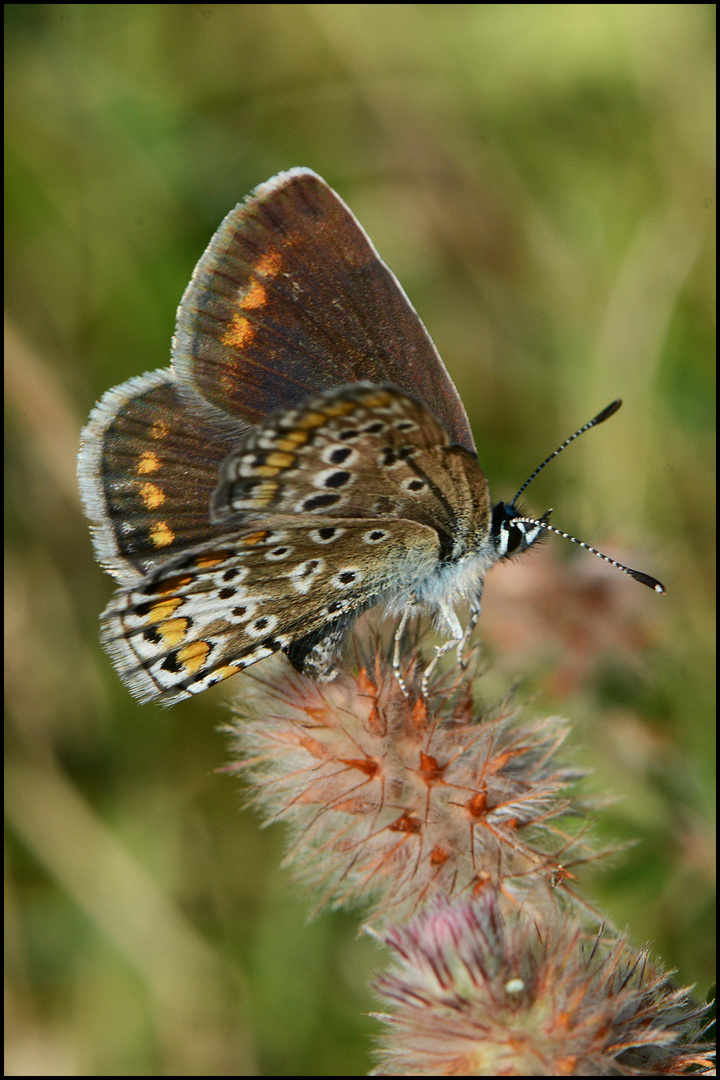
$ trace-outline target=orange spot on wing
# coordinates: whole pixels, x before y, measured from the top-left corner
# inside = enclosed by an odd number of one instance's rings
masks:
[[[212,568],[219,565],[226,560],[229,554],[227,551],[223,551],[210,555],[210,554],[198,557],[195,562],[195,566],[199,569],[205,569]]]
[[[392,395],[386,391],[380,390],[376,391],[370,391],[359,399],[365,408],[374,408],[386,406],[392,401]]]
[[[156,509],[165,501],[166,497],[162,489],[155,484],[147,482],[140,487],[140,498],[148,509]]]
[[[178,575],[168,578],[158,585],[155,591],[160,595],[167,595],[185,587],[191,584],[193,580],[192,575]]]
[[[188,627],[188,620],[184,618],[177,618],[168,620],[158,626],[158,631],[161,635],[165,645],[171,647],[175,647],[181,644],[185,640]]]
[[[334,403],[331,403],[324,407],[325,415],[331,417],[335,417],[348,415],[355,411],[356,407],[356,402],[349,400],[341,400]]]
[[[222,343],[229,348],[234,348],[241,349],[247,347],[253,339],[255,334],[254,328],[248,319],[241,315],[235,313],[222,339]]]
[[[190,674],[194,674],[202,668],[210,651],[210,646],[206,641],[198,640],[189,644],[177,652],[177,660]]]
[[[212,686],[236,674],[242,669],[238,666],[234,665],[226,665],[217,669],[212,673]]]
[[[175,612],[182,602],[181,598],[175,597],[153,604],[151,607],[147,616],[147,622],[151,624],[157,624],[162,623],[169,619]]]
[[[267,530],[262,530],[249,534],[242,539],[241,543],[246,546],[252,546],[265,540],[267,536]]]
[[[167,423],[163,420],[156,420],[152,426],[151,431],[151,437],[154,439],[159,441],[165,439],[168,434],[169,430]]]
[[[163,547],[168,546],[175,540],[175,535],[166,522],[160,522],[156,523],[150,530],[150,537],[153,543],[157,547]]]
[[[269,251],[260,258],[255,267],[255,272],[264,276],[272,277],[277,275],[280,271],[282,266],[282,257],[278,251]]]
[[[265,465],[279,470],[286,469],[293,465],[296,459],[295,455],[290,453],[274,451],[267,454],[265,461]]]
[[[265,287],[259,282],[255,280],[243,297],[241,305],[244,310],[250,310],[259,308],[265,305],[267,301],[267,295]]]
[[[276,449],[283,451],[293,451],[299,446],[307,442],[309,436],[305,431],[294,430],[289,432],[281,439],[276,442]]]
[[[138,461],[137,470],[137,475],[144,475],[156,472],[161,468],[161,462],[157,454],[153,451],[144,451],[141,455]]]
[[[253,490],[252,497],[252,503],[254,507],[263,508],[269,506],[277,494],[278,488],[277,482],[266,479]],[[273,470],[269,475],[276,475],[279,470]]]
[[[315,412],[308,412],[299,418],[297,422],[297,427],[302,430],[310,430],[322,426],[326,421],[327,417],[325,413]]]

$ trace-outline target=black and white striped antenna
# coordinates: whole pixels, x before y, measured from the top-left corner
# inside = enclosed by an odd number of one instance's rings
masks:
[[[548,531],[572,542],[660,594],[665,593],[665,588],[657,579],[643,572],[635,570],[613,559],[586,543],[548,524],[549,510],[540,519],[526,516],[516,509],[518,499],[528,486],[547,465],[578,437],[606,420],[617,412],[622,404],[622,399],[616,399],[591,420],[580,428],[567,439],[540,464],[523,484],[510,502],[502,508],[502,517],[506,528],[522,525],[531,526],[536,530]]]

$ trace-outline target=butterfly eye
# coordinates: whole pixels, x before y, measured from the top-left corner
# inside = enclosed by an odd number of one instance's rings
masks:
[[[521,527],[511,523],[507,526],[506,535],[507,533],[506,546],[506,554],[510,555],[522,549],[527,543],[525,530]]]

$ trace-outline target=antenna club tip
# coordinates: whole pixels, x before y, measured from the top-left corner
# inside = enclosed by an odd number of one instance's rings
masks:
[[[616,399],[603,409],[594,419],[592,423],[595,425],[603,422],[612,416],[614,413],[618,411],[622,404],[622,398]]]
[[[658,594],[663,595],[667,591],[660,581],[651,576],[639,571],[630,571],[632,577],[633,577],[641,583],[646,585]]]

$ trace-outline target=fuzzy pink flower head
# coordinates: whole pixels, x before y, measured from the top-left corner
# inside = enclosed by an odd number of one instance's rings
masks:
[[[651,963],[646,952],[634,953],[623,938],[600,934],[588,937],[578,920],[565,920],[557,907],[549,906],[543,915],[531,914],[488,889],[474,901],[439,902],[404,926],[390,929],[381,936],[396,958],[391,971],[377,980],[376,989],[395,1012],[375,1015],[385,1023],[376,1075],[497,1075],[501,1076],[624,1075],[665,1075],[681,1073],[695,1065],[706,1074],[711,1068],[706,1048],[694,1043],[701,1011],[692,1006],[687,991],[674,989],[662,967]]]

